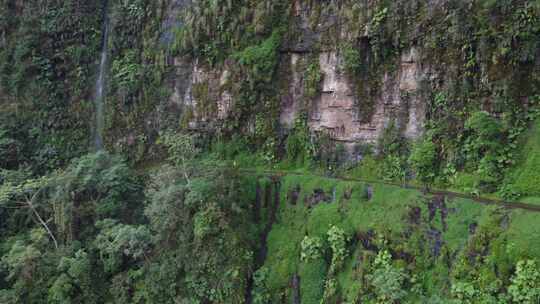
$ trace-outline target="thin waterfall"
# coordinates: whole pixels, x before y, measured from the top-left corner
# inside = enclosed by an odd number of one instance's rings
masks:
[[[102,33],[103,31],[101,50],[101,56],[98,76],[96,82],[94,95],[95,111],[95,119],[94,142],[96,150],[103,150],[103,139],[102,134],[104,126],[104,110],[106,77],[106,73],[108,57],[108,47],[109,23],[107,11],[108,8],[107,1],[104,1],[103,16],[103,26]]]

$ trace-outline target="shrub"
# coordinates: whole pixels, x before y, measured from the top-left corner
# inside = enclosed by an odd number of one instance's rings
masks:
[[[501,170],[503,165],[501,156],[504,151],[503,138],[503,128],[500,122],[483,110],[472,114],[465,124],[465,129],[468,134],[463,149],[463,151],[469,167],[475,169],[479,175],[479,183],[477,187],[490,191],[494,190],[494,185],[499,181],[502,176]]]
[[[537,263],[533,260],[527,260],[525,261],[519,261],[516,266],[516,272],[514,276],[511,280],[511,284],[508,289],[508,291],[511,296],[513,301],[516,303],[532,304],[539,303],[540,299],[540,271],[538,270]]]
[[[332,250],[332,259],[330,269],[330,273],[335,274],[343,265],[348,253],[347,252],[346,245],[348,238],[344,230],[338,227],[333,225],[327,233],[329,243]]]
[[[388,155],[383,161],[380,170],[379,174],[383,179],[388,181],[395,180],[402,181],[406,179],[407,173],[406,168],[406,164],[405,160],[401,157],[397,155]]]
[[[377,142],[377,151],[379,156],[383,157],[394,154],[397,155],[402,155],[406,154],[407,150],[407,143],[405,139],[402,135],[395,120],[391,120],[385,128],[382,133]]]
[[[405,297],[408,293],[402,288],[407,278],[407,274],[400,269],[391,265],[391,256],[389,252],[385,250],[381,250],[378,254],[374,262],[374,270],[372,274],[367,276],[373,288],[379,303],[394,303]]]
[[[313,157],[315,149],[314,145],[311,141],[311,136],[310,131],[307,125],[306,119],[302,118],[297,118],[295,122],[295,126],[287,138],[285,146],[288,161],[293,162],[300,161],[305,162],[309,160]]]
[[[235,54],[233,57],[242,65],[250,68],[251,77],[255,80],[270,81],[279,58],[279,47],[281,42],[282,30],[278,29],[273,32],[271,36],[258,45],[248,47],[242,51]]]
[[[101,231],[96,237],[94,242],[95,246],[98,250],[106,272],[114,272],[118,270],[125,258],[129,258],[135,260],[143,258],[150,249],[151,245],[151,234],[149,230],[146,226],[135,226],[120,224],[114,220],[106,219],[95,224]]]
[[[414,147],[411,154],[409,158],[409,162],[411,166],[416,173],[418,179],[422,182],[426,184],[433,182],[438,170],[437,161],[438,163],[437,152],[437,148],[430,136],[418,142]]]
[[[301,260],[304,261],[309,261],[321,258],[322,256],[322,243],[321,239],[317,237],[313,237],[305,236],[301,243]]]
[[[468,303],[472,304],[477,297],[479,292],[478,292],[473,284],[468,282],[456,282],[452,284],[451,291],[453,297],[460,301],[459,303]]]
[[[252,298],[253,304],[263,304],[270,303],[271,295],[268,290],[266,283],[269,271],[267,267],[262,267],[256,271],[253,275],[253,283],[254,287],[252,290]]]
[[[480,111],[472,114],[470,118],[465,123],[465,130],[469,132],[469,135],[466,141],[464,148],[466,154],[466,158],[471,161],[480,161],[485,156],[491,154],[496,154],[501,147],[501,139],[502,127],[499,121],[484,111]]]

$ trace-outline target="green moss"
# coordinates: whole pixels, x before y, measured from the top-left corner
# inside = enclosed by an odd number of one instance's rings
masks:
[[[319,303],[323,296],[324,286],[326,275],[328,270],[328,266],[324,259],[320,258],[309,262],[302,262],[300,266],[300,270],[299,275],[301,279],[300,282],[301,284],[300,288],[300,292],[302,303]]]
[[[356,303],[362,291],[367,286],[363,286],[364,283],[363,276],[366,272],[366,265],[362,264],[366,261],[366,257],[369,256],[370,252],[365,250],[360,246],[356,246],[354,251],[346,262],[342,270],[338,275],[338,280],[339,284],[342,288],[342,298],[348,303]]]
[[[297,232],[303,230],[301,225],[287,224],[289,225],[275,224],[268,237],[268,256],[265,264],[271,271],[268,278],[268,285],[269,289],[274,291],[274,294],[278,294],[282,290],[286,289],[291,279],[298,271],[298,267],[300,255],[300,243],[303,238],[302,234]],[[296,220],[301,221],[302,217],[297,215]]]
[[[322,264],[310,270],[304,269],[300,261],[300,244],[305,235],[316,236],[324,240],[331,225],[335,225],[342,228],[348,236],[352,236],[358,232],[373,229],[384,231],[390,230],[400,234],[406,225],[402,220],[407,211],[410,204],[415,204],[418,193],[411,190],[403,190],[392,187],[374,186],[374,196],[368,203],[365,199],[365,184],[354,182],[344,182],[329,178],[322,178],[295,175],[282,178],[281,183],[281,203],[277,221],[274,225],[268,239],[268,256],[264,266],[272,270],[269,276],[269,285],[272,290],[277,291],[286,289],[295,273],[303,273],[308,276],[306,282],[301,284],[307,291],[310,298],[320,297],[322,291],[316,292],[314,286],[320,286],[323,268]],[[310,208],[306,202],[312,197],[316,189],[321,189],[329,199]],[[291,205],[288,196],[292,189],[300,189],[295,205]],[[348,267],[355,262],[349,261],[343,271],[351,273]]]
[[[319,55],[318,53],[313,53],[310,57],[309,63],[304,74],[304,96],[306,99],[305,105],[305,109],[306,113],[311,108],[311,104],[312,100],[320,94],[321,88],[321,83],[323,75],[320,70]]]
[[[233,57],[238,60],[239,63],[249,68],[251,74],[250,76],[254,79],[260,79],[268,81],[272,78],[278,61],[278,53],[284,29],[278,28],[273,31],[271,36],[257,45],[250,46],[239,52],[234,54]]]
[[[349,43],[346,43],[341,46],[341,51],[343,55],[344,61],[344,68],[349,77],[353,78],[353,79],[363,71],[365,67],[358,47],[356,47]]]
[[[312,2],[310,3],[312,3],[310,11],[311,13],[309,17],[309,25],[312,30],[316,30],[318,28],[321,15],[322,4],[316,1]]]

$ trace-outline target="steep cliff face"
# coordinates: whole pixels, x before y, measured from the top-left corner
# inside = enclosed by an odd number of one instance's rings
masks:
[[[540,259],[540,233],[536,213],[540,196],[540,1],[521,0],[0,0],[0,303],[292,303],[532,303],[540,294],[540,276],[536,262]],[[95,154],[91,130],[102,129],[103,150]],[[93,89],[105,95],[99,104]]]
[[[280,43],[279,60],[273,81],[279,101],[278,128],[281,135],[294,127],[297,118],[306,119],[311,132],[326,135],[350,148],[358,144],[375,143],[390,124],[394,124],[405,138],[415,139],[422,136],[426,120],[439,119],[445,110],[433,105],[435,96],[440,93],[445,95],[451,111],[475,107],[499,115],[506,110],[503,104],[526,105],[537,83],[538,61],[538,46],[527,36],[538,30],[516,13],[496,4],[469,2],[437,1],[358,2],[350,1],[294,1],[286,9],[286,30]],[[247,82],[249,77],[238,73],[238,62],[233,55],[220,63],[208,64],[208,57],[204,55],[174,57],[170,103],[184,110],[183,124],[194,129],[204,126],[217,131],[243,106],[238,101],[243,93],[239,87],[241,82]],[[514,6],[524,15],[535,16],[535,9],[527,2],[515,1]],[[168,14],[181,20],[190,7],[182,6],[182,9],[173,10]],[[255,130],[255,119],[245,119],[251,126],[244,130]],[[244,13],[253,14],[249,22],[255,23],[257,12]],[[464,119],[455,117],[460,122],[455,125],[463,125]],[[313,84],[313,77],[309,73],[319,74]],[[256,117],[256,108],[248,110]],[[220,31],[211,27],[207,32]],[[196,2],[191,6],[203,5]]]
[[[415,139],[421,135],[426,114],[426,95],[422,96],[420,90],[421,82],[432,76],[428,65],[422,65],[420,51],[413,46],[403,51],[392,64],[392,68],[377,75],[379,88],[370,96],[358,96],[357,86],[372,86],[368,79],[358,79],[348,76],[345,70],[344,56],[339,44],[322,41],[329,28],[335,29],[336,40],[346,41],[349,28],[337,26],[347,20],[338,13],[331,13],[321,18],[320,22],[313,30],[310,25],[310,19],[314,13],[310,4],[297,0],[292,7],[293,12],[288,27],[288,34],[280,49],[280,61],[276,85],[280,86],[280,94],[279,121],[281,129],[291,129],[306,109],[308,124],[311,131],[328,134],[334,140],[351,146],[360,143],[375,143],[389,123],[394,119],[406,138]],[[215,68],[209,68],[197,59],[176,57],[173,61],[174,70],[170,103],[180,108],[192,109],[186,122],[189,127],[195,128],[204,124],[219,128],[220,124],[235,110],[233,93],[230,89],[230,66],[236,63],[227,62],[222,66]],[[320,78],[317,84],[317,93],[306,97],[306,68],[315,56],[320,70]],[[169,14],[181,19],[185,6],[173,6]],[[305,108],[306,99],[310,104]]]
[[[403,59],[397,71],[383,74],[381,84],[381,92],[374,97],[374,109],[365,108],[362,104],[362,98],[355,95],[353,82],[340,70],[343,59],[337,50],[321,52],[318,59],[321,69],[322,79],[320,95],[313,100],[309,110],[309,125],[312,131],[328,133],[334,140],[349,143],[375,143],[385,128],[391,120],[396,120],[398,127],[402,129],[403,135],[411,139],[415,139],[421,134],[425,115],[426,101],[417,96],[419,84],[421,77],[425,77],[426,72],[419,69],[415,49],[408,50],[414,55],[404,54]],[[305,97],[294,93],[302,89],[302,83],[293,81],[288,89],[288,93],[282,99],[282,104],[280,120],[284,126],[292,126],[299,115],[298,104]],[[300,62],[307,60],[306,55],[293,53],[286,56],[290,59],[293,72],[292,79],[299,80],[302,76],[295,70]],[[361,119],[362,113],[368,113],[373,111],[367,119]]]
[[[471,156],[466,144],[473,142],[474,129],[467,121],[483,110],[501,123],[498,136],[503,146],[513,146],[539,96],[540,78],[540,8],[536,2],[521,0],[489,1],[389,1],[241,0],[221,2],[207,0],[111,1],[109,7],[111,32],[106,45],[110,54],[105,89],[104,144],[107,150],[125,154],[137,162],[162,157],[155,144],[162,130],[197,132],[210,141],[217,138],[226,141],[236,136],[244,138],[252,150],[260,150],[271,159],[283,158],[288,140],[296,133],[302,133],[302,146],[323,147],[322,139],[332,139],[332,146],[343,146],[356,155],[368,144],[378,150],[385,134],[394,134],[387,141],[411,142],[428,133],[443,167],[478,170],[477,163],[488,154],[482,147]],[[0,74],[2,98],[10,105],[38,107],[46,119],[19,118],[29,132],[31,123],[48,121],[38,127],[43,131],[41,158],[81,154],[90,138],[93,110],[91,88],[99,61],[101,16],[92,12],[101,11],[102,2],[48,2],[37,18],[25,18],[38,4],[3,0],[0,23],[2,65]],[[495,171],[511,164],[513,151],[498,151],[489,155],[488,167]],[[72,13],[87,28],[80,31],[64,17]],[[406,152],[390,151],[400,156],[402,165],[407,160]],[[40,100],[46,100],[52,108],[40,107]],[[64,142],[73,145],[66,152]]]

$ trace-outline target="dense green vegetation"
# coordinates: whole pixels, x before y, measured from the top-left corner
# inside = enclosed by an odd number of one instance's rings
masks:
[[[538,304],[540,300],[540,226],[537,212],[526,208],[511,209],[417,189],[449,189],[463,194],[540,204],[540,4],[536,1],[517,0],[441,1],[407,1],[163,0],[120,0],[98,1],[68,0],[0,0],[0,303],[306,303],[451,303]],[[313,131],[309,121],[325,80],[319,55],[332,50],[339,59],[335,69],[350,83],[359,122],[371,122],[386,78],[401,77],[398,67],[405,53],[419,51],[422,65],[429,67],[414,97],[425,105],[426,122],[420,138],[405,139],[400,117],[390,117],[376,142],[341,143],[333,139],[331,132]],[[93,91],[102,44],[108,53],[104,137],[105,151],[96,151],[91,142],[94,129]],[[297,114],[287,128],[280,122],[284,99],[290,95],[299,99]],[[230,99],[228,116],[220,116],[219,98],[225,95]],[[102,41],[105,20],[110,28],[109,41]],[[176,92],[181,81],[189,82],[186,92]],[[185,93],[189,102],[170,101]],[[411,93],[400,91],[402,101]],[[289,92],[291,82],[300,86]],[[415,189],[395,185],[416,185]]]

